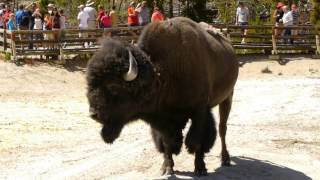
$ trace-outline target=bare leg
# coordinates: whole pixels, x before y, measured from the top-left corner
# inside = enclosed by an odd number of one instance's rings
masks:
[[[195,175],[199,176],[206,175],[207,171],[204,160],[204,153],[209,152],[214,143],[216,136],[215,122],[211,113],[210,108],[207,107],[195,112],[194,112],[191,118],[192,120],[192,124],[189,130],[186,138],[185,143],[188,149],[189,153],[195,153],[195,169],[194,171]]]
[[[232,100],[232,93],[227,99],[220,104],[219,105],[220,120],[219,129],[219,133],[221,141],[222,150],[221,151],[221,165],[224,166],[230,166],[230,158],[229,154],[227,150],[225,138],[227,129],[227,122],[231,108]]]

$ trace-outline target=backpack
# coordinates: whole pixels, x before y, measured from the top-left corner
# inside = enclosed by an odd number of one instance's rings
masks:
[[[25,11],[24,10],[20,24],[20,26],[29,26],[29,19],[30,21],[29,13]]]
[[[103,27],[106,28],[111,27],[111,17],[106,15],[102,17],[101,20]]]

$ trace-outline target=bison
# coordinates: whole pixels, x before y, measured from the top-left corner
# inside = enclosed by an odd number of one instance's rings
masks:
[[[209,152],[215,141],[216,135],[215,121],[210,109],[219,104],[220,123],[219,130],[222,145],[221,158],[222,165],[230,166],[230,159],[225,140],[227,126],[226,125],[231,107],[234,88],[238,75],[239,66],[233,49],[229,41],[221,35],[211,30],[207,30],[197,23],[187,18],[178,17],[162,22],[157,22],[147,25],[142,32],[136,45],[123,43],[116,40],[107,39],[102,42],[102,46],[89,61],[87,67],[87,96],[90,107],[90,116],[103,125],[101,132],[101,136],[106,143],[111,143],[119,136],[124,125],[137,119],[141,119],[151,126],[151,133],[158,152],[163,153],[164,159],[161,170],[163,174],[172,174],[174,163],[172,155],[179,154],[183,141],[182,131],[185,127],[190,118],[191,124],[185,139],[185,144],[189,153],[195,154],[194,171],[196,175],[205,175],[207,171],[204,160],[205,153]]]

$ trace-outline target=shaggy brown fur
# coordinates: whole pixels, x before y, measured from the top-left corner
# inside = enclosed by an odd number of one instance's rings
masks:
[[[172,154],[179,154],[183,141],[182,130],[190,118],[192,123],[186,137],[185,143],[189,152],[195,154],[195,174],[204,176],[207,172],[204,161],[204,153],[209,152],[214,143],[216,136],[215,122],[211,112],[212,107],[219,105],[220,115],[219,131],[222,144],[222,165],[230,165],[230,158],[225,144],[226,124],[231,107],[233,90],[238,76],[238,65],[231,44],[218,34],[209,34],[196,23],[186,18],[175,18],[168,21],[152,23],[145,28],[140,37],[137,47],[109,39],[105,40],[102,47],[89,62],[87,75],[88,89],[88,98],[92,117],[104,125],[102,129],[101,134],[105,142],[112,143],[119,135],[124,125],[133,120],[142,119],[152,127],[152,136],[158,150],[164,154],[164,160],[161,171],[165,174],[172,174],[174,165]],[[139,72],[137,78],[132,81],[126,81],[121,77],[128,69],[128,59],[129,55],[127,48],[131,50],[138,63]]]

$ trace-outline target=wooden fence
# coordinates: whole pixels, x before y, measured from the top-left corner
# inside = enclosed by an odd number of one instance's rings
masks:
[[[100,47],[99,40],[107,36],[127,42],[136,41],[140,34],[143,27],[137,26],[139,27],[123,27],[100,29],[83,30],[75,29],[56,30],[50,31],[34,30],[8,31],[0,28],[0,51],[9,54],[13,60],[22,59],[26,57],[35,57],[46,58],[50,57],[57,58],[64,60],[66,56],[73,55],[93,53]],[[241,49],[269,53],[273,56],[277,56],[284,53],[299,52],[306,52],[311,53],[316,56],[320,56],[320,43],[319,32],[320,28],[315,26],[293,26],[289,27],[292,31],[296,31],[295,35],[286,36],[280,35],[280,31],[284,31],[285,27],[275,27],[270,25],[250,26],[222,25],[212,25],[221,30],[232,43],[233,47],[240,53]],[[247,35],[242,35],[241,30],[247,29]],[[242,38],[245,38],[245,43],[241,43]]]
[[[71,55],[94,53],[100,46],[99,42],[102,38],[107,37],[111,37],[123,41],[131,42],[137,40],[141,30],[142,30],[142,27],[118,27],[116,28],[96,29],[84,30],[76,29],[54,30],[50,31],[36,30],[30,30],[8,31],[0,28],[0,51],[11,55],[11,59],[15,60],[24,58],[29,57],[33,58],[38,56],[41,58],[47,58],[51,57],[55,58],[59,57],[59,59],[64,60],[66,56]]]
[[[213,26],[217,28],[222,32],[231,40],[232,44],[235,49],[240,49],[264,51],[266,53],[270,53],[272,58],[280,58],[279,55],[286,53],[299,53],[303,52],[312,53],[315,57],[319,57],[320,53],[320,45],[319,35],[320,27],[311,25],[283,27],[284,26],[277,27],[269,25],[254,26],[218,25]],[[286,28],[290,30],[292,34],[284,37],[283,33]],[[244,29],[248,30],[247,31],[247,35],[243,35],[241,31]],[[245,43],[242,43],[242,38],[245,38]]]

